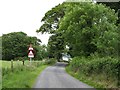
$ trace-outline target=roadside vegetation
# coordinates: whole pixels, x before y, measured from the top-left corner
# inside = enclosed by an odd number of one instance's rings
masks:
[[[47,33],[51,34],[51,35],[48,41],[48,45],[47,46],[43,45],[40,44],[41,40],[37,39],[36,37],[32,37],[28,36],[23,32],[14,32],[7,34],[3,34],[2,39],[2,58],[3,60],[7,60],[9,62],[2,62],[3,64],[3,68],[2,66],[3,72],[2,74],[3,78],[3,88],[14,87],[18,88],[19,87],[23,87],[30,88],[38,74],[48,65],[52,65],[56,62],[55,60],[59,61],[62,59],[62,55],[64,54],[66,55],[70,55],[72,59],[66,69],[68,73],[69,73],[80,80],[96,88],[116,88],[120,87],[120,71],[119,73],[120,67],[120,31],[120,10],[118,10],[118,8],[120,4],[118,3],[111,4],[105,3],[80,2],[76,3],[64,2],[63,3],[56,6],[47,12],[41,21],[44,24],[35,32],[39,33],[43,33],[41,34]],[[27,56],[28,54],[28,50],[29,44],[32,44],[34,51],[35,56],[34,60],[31,66],[29,62],[28,62],[24,60],[28,60]],[[11,59],[12,60],[16,61],[16,63],[13,67],[12,71],[10,66],[6,63],[10,63]],[[22,65],[21,61],[25,61],[25,65],[20,66]],[[7,64],[9,66],[6,68]],[[34,61],[38,61],[37,63]]]
[[[4,34],[3,34],[1,38],[2,38],[2,59],[5,60],[9,61],[14,60],[28,60],[28,49],[30,44],[32,44],[33,48],[34,48],[34,52],[33,50],[34,56],[35,54],[34,60],[42,60],[42,59],[47,57],[47,50],[46,52],[47,47],[44,45],[39,44],[41,43],[41,40],[36,37],[33,37],[27,36],[27,34],[23,32],[10,32],[12,33]]]
[[[119,73],[120,59],[120,34],[120,11],[118,10],[119,4],[120,6],[119,2],[114,3],[102,2],[97,3],[83,2],[85,3],[80,2],[76,3],[65,2],[63,3],[58,5],[47,12],[41,21],[43,22],[43,25],[37,30],[38,34],[39,32],[44,33],[49,33],[53,35],[49,38],[48,47],[48,55],[53,58],[56,58],[59,62],[63,53],[70,55],[72,59],[70,62],[68,67],[66,68],[67,72],[86,83],[96,88],[116,88],[120,87],[120,71]]]
[[[49,59],[48,56],[47,46],[45,45],[41,45],[41,40],[35,37],[33,37],[27,36],[27,34],[23,32],[10,32],[12,33],[4,34],[0,37],[1,39],[2,37],[2,60],[0,62],[0,68],[1,68],[0,72],[2,71],[2,73],[0,73],[2,75],[2,83],[1,82],[0,85],[2,84],[2,89],[3,88],[32,88],[33,84],[34,84],[37,77],[41,72],[43,70],[47,67],[47,66],[52,65],[56,62],[55,59]],[[34,55],[34,59],[33,57],[31,62],[30,63],[28,56],[29,51],[28,50],[30,44],[32,44],[32,45],[34,49],[33,51]]]
[[[14,61],[13,64],[13,68],[11,68],[11,61],[1,61],[2,65],[1,68],[2,66],[2,88],[32,88],[38,76],[48,65],[53,65],[51,64],[56,63],[52,60],[45,60],[43,61],[31,61],[33,62],[26,61],[24,62],[24,66],[22,62],[23,61]]]
[[[119,84],[118,85],[119,81],[119,77],[118,79],[119,72],[118,67],[119,69],[120,61],[119,63],[118,58],[104,57],[101,58],[96,56],[92,56],[88,58],[82,57],[77,57],[73,58],[73,59],[70,63],[70,64],[66,69],[67,72],[73,76],[86,83],[90,85],[95,87],[96,88],[118,88]]]

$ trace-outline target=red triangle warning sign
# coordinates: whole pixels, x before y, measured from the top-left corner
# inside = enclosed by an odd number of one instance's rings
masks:
[[[28,57],[34,57],[34,55],[32,51],[31,51],[28,53]]]

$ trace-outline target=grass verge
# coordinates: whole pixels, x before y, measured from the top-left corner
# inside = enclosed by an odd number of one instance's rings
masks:
[[[107,85],[109,81],[107,81],[103,79],[103,81],[99,81],[99,77],[100,78],[104,77],[103,78],[106,76],[100,75],[86,76],[85,74],[78,72],[76,72],[76,73],[70,70],[68,65],[66,68],[66,72],[72,76],[85,83],[97,89],[98,90],[118,90],[118,88],[104,88],[106,87],[106,83]]]
[[[13,72],[11,72],[3,76],[2,79],[3,83],[2,81],[2,88],[31,88],[35,82],[36,78],[41,72],[41,71],[45,69],[48,65],[46,65],[42,64],[41,66],[37,67],[29,67],[31,68],[35,68],[31,71],[32,70],[26,70],[28,69],[18,72],[11,73]]]

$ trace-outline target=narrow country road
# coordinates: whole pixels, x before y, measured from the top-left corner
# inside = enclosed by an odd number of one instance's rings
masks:
[[[40,75],[37,79],[37,80],[33,88],[93,88],[83,83],[71,76],[65,72],[65,65],[67,64],[60,62],[59,62],[57,63],[53,66],[50,66],[45,69]]]

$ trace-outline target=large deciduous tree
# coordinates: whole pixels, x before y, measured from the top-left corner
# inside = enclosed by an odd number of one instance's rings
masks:
[[[92,53],[98,52],[101,55],[117,55],[118,51],[118,44],[119,40],[118,33],[118,26],[116,25],[117,17],[116,11],[112,9],[107,7],[107,6],[101,4],[97,4],[88,2],[84,3],[64,3],[55,7],[51,10],[46,13],[42,20],[43,24],[37,32],[54,34],[50,37],[48,45],[49,49],[49,52],[51,52],[51,56],[57,56],[57,53],[59,53],[58,56],[60,56],[59,54],[63,52],[65,50],[63,50],[66,45],[69,46],[69,52],[73,57],[82,55],[83,56],[88,56]],[[62,49],[58,47],[61,45],[65,45],[60,47],[62,47]],[[59,38],[60,36],[60,41],[62,42],[59,42]]]
[[[22,32],[12,32],[14,33],[4,34],[3,33],[2,40],[2,59],[5,60],[9,60],[19,57],[27,57],[28,51],[27,53],[29,44],[33,44],[34,47],[37,46],[41,45],[39,44],[41,41],[35,37],[31,37],[27,36],[28,35]],[[35,50],[35,51],[37,51],[37,49],[36,47]],[[37,52],[36,53],[37,56]]]
[[[58,33],[54,35],[53,35],[49,38],[48,47],[49,57],[54,58],[56,58],[59,62],[62,56],[62,52],[65,52],[63,51],[64,49],[64,40],[61,34],[62,33]]]
[[[64,3],[62,4],[60,4],[56,6],[47,12],[46,13],[44,17],[42,18],[41,22],[43,22],[43,24],[36,32],[46,33],[50,33],[51,34],[55,33],[55,30],[56,32],[59,27],[59,22],[64,15],[65,13],[65,8],[66,8]]]
[[[116,24],[117,16],[114,11],[109,8],[105,7],[106,6],[99,4],[101,5],[90,3],[82,3],[76,4],[75,2],[74,8],[71,4],[70,6],[72,6],[68,8],[68,11],[66,11],[65,15],[61,21],[60,24],[59,30],[62,32],[63,32],[63,37],[65,38],[65,42],[68,42],[68,46],[72,47],[71,52],[73,56],[79,56],[81,55],[88,56],[92,53],[96,52],[100,53],[104,55],[110,55],[114,54],[114,56],[117,52],[117,45],[118,39],[117,26],[114,24]]]
[[[39,32],[43,33],[47,33],[52,34],[52,35],[49,40],[48,43],[48,47],[49,57],[53,57],[57,59],[59,62],[59,60],[61,57],[61,53],[62,53],[64,49],[63,50],[64,45],[63,47],[64,43],[63,45],[64,42],[62,41],[64,41],[62,37],[61,36],[60,32],[58,32],[59,24],[59,23],[61,19],[65,15],[66,5],[65,3],[61,4],[60,4],[48,11],[42,19],[41,22],[42,20],[43,24],[37,31],[39,34]]]

